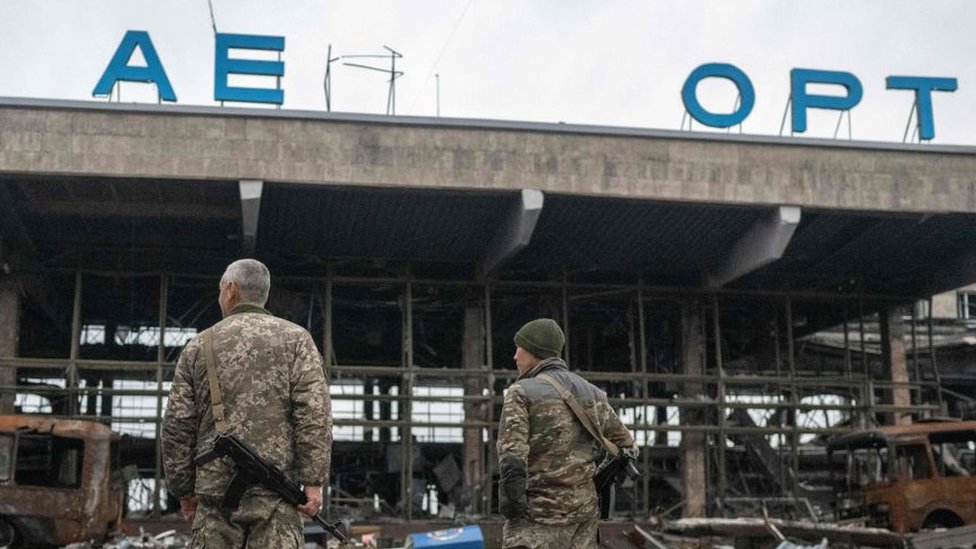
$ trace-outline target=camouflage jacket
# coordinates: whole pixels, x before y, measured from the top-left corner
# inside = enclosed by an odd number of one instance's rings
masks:
[[[589,433],[549,383],[534,376],[543,372],[553,377],[572,393],[606,438],[620,447],[632,447],[635,440],[608,403],[605,393],[569,370],[561,358],[545,359],[510,386],[505,394],[497,446],[500,473],[499,494],[500,511],[507,518],[527,517],[539,523],[564,524],[598,518],[598,499],[592,479],[595,471],[595,463],[604,453],[602,446]]]
[[[320,356],[309,333],[299,326],[273,316],[261,307],[240,304],[224,319],[213,327],[213,344],[218,378],[229,432],[238,436],[262,457],[280,468],[292,479],[305,485],[325,485],[330,469],[332,434],[331,402]],[[197,468],[191,460],[208,448],[216,435],[202,334],[187,343],[179,358],[162,425],[163,461],[170,494],[180,498],[190,495],[222,497],[234,473],[230,459],[216,460]]]

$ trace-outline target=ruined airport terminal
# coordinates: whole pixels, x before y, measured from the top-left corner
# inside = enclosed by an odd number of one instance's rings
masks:
[[[241,257],[258,257],[273,272],[269,310],[307,328],[317,340],[330,381],[335,414],[335,445],[327,515],[357,524],[384,523],[397,533],[465,520],[499,533],[495,441],[503,391],[514,379],[512,334],[526,321],[541,316],[557,319],[567,332],[567,363],[603,390],[638,440],[642,478],[618,491],[611,519],[640,525],[651,518],[756,516],[763,505],[776,517],[832,520],[831,473],[845,469],[828,458],[828,441],[867,428],[970,415],[976,395],[976,325],[976,256],[976,152],[974,148],[480,120],[0,98],[0,414],[38,414],[103,423],[118,434],[116,464],[128,467],[125,513],[134,519],[162,521],[175,512],[160,466],[159,428],[177,357],[186,341],[219,319],[218,280],[226,264]],[[0,445],[0,467],[54,468],[23,475],[36,486],[58,487],[73,443],[34,429],[34,444]],[[976,468],[976,446],[967,446],[956,456],[961,467]]]

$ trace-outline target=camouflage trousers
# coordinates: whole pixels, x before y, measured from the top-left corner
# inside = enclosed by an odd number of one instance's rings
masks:
[[[526,518],[507,520],[504,525],[502,545],[503,549],[589,549],[597,547],[597,530],[598,522],[595,518],[581,522],[566,524],[552,525],[538,523]]]
[[[298,549],[304,548],[303,522],[297,507],[287,503],[277,497],[258,495],[245,495],[238,509],[226,516],[221,510],[219,502],[203,501],[199,503],[193,523],[191,549],[265,549],[269,548]]]

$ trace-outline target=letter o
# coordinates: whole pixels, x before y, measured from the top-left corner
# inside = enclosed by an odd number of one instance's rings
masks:
[[[681,93],[685,108],[694,119],[707,126],[719,128],[727,128],[740,123],[750,114],[755,102],[755,93],[753,85],[747,75],[734,65],[722,63],[708,63],[700,66],[693,70],[684,83]],[[702,80],[710,77],[716,77],[728,79],[737,87],[741,100],[738,110],[728,114],[720,114],[712,113],[703,108],[699,102],[696,94],[698,83]]]

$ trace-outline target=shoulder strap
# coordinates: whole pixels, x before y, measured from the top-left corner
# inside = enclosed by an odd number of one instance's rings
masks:
[[[611,456],[616,456],[619,452],[619,448],[600,433],[589,414],[582,407],[571,393],[559,382],[551,376],[545,373],[539,373],[536,377],[543,379],[555,388],[563,400],[570,408],[592,437],[601,443],[601,444]]]
[[[205,357],[213,413],[215,420],[215,427],[219,434],[227,431],[227,427],[224,417],[224,410],[221,393],[216,371],[216,361],[213,346],[213,328],[203,331],[203,337]]]

